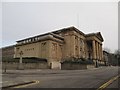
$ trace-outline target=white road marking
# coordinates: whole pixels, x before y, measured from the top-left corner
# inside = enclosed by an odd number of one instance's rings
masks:
[[[3,81],[5,82],[0,82],[1,83],[5,83],[9,81]]]

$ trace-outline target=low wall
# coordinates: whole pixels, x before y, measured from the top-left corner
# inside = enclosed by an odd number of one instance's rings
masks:
[[[76,64],[72,63],[62,63],[61,65],[61,69],[64,70],[81,70],[90,68],[94,68],[94,65],[90,65],[80,64],[74,63]]]
[[[23,64],[23,69],[48,69],[49,68],[47,63],[23,63],[22,66]],[[5,69],[12,70],[20,68],[19,67],[19,63],[2,63],[2,69],[4,69],[7,68]]]
[[[94,65],[90,65],[78,64],[67,63],[63,63],[62,62],[61,67],[58,67],[60,68],[53,66],[55,67],[51,67],[51,69],[56,69],[69,70],[79,70],[91,68],[94,68]],[[49,68],[47,63],[23,63],[22,66],[23,64],[23,69],[49,69],[50,67]],[[19,69],[19,63],[2,63],[2,68],[4,71],[5,67],[7,70],[14,70]]]
[[[87,69],[94,68],[95,68],[95,65],[87,65]]]

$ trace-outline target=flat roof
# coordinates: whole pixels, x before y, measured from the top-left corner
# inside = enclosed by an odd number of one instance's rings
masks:
[[[65,28],[58,30],[57,30],[43,34],[38,35],[30,37],[16,41],[17,42],[19,42],[30,39],[37,37],[40,37],[51,34],[53,35],[54,33],[58,33],[67,31],[70,30],[68,31],[72,30],[76,30],[74,31],[81,33],[82,35],[86,35],[84,33],[80,31],[76,28],[74,26],[70,26],[72,27]],[[60,37],[62,36],[57,36]]]
[[[30,37],[16,41],[16,42],[20,42],[26,40],[38,37],[43,37],[41,36],[50,35],[48,34],[58,37],[56,38],[61,38],[62,40],[63,37],[59,35],[55,35],[60,33],[62,32],[71,31],[72,31],[72,30],[77,32],[81,34],[86,37],[92,36],[96,36],[98,38],[103,41],[103,40],[102,36],[100,32],[94,33],[85,34],[81,31],[75,27],[74,26],[70,26],[72,27],[69,27],[57,30],[43,34]],[[98,37],[98,35],[99,35],[99,36]]]

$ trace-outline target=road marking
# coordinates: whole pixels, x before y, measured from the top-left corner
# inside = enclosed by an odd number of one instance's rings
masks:
[[[5,83],[9,81],[3,81],[5,82],[0,82],[1,83]]]
[[[38,84],[40,82],[37,80],[33,80],[33,83],[23,85],[19,85],[12,88],[19,88],[26,87],[31,85]]]
[[[108,81],[99,87],[97,90],[103,90],[104,89],[114,81],[118,79],[120,76],[120,75],[116,75],[118,76],[112,78]]]

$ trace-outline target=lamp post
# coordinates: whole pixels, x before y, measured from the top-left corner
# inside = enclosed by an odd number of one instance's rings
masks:
[[[20,54],[19,66],[19,69],[22,70],[23,70],[23,66],[22,61],[23,51],[20,51],[19,55]]]

